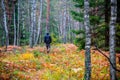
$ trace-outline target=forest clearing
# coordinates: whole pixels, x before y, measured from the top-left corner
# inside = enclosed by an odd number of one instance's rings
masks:
[[[50,53],[46,53],[45,51],[45,47],[36,47],[33,49],[27,47],[21,48],[16,48],[16,50],[13,50],[13,48],[9,49],[9,52],[4,53],[0,54],[0,80],[39,80],[83,80],[84,78],[84,63],[85,55],[84,50],[78,51],[76,46],[72,44],[60,44],[52,46]],[[107,59],[101,54],[96,50],[91,50],[91,58],[92,70],[91,79],[94,80],[110,80],[109,69],[109,63]],[[117,68],[119,68],[120,70],[120,64],[118,64],[118,58],[117,61]],[[120,73],[117,73],[118,78],[120,78]],[[108,52],[103,52],[107,55],[109,55]]]

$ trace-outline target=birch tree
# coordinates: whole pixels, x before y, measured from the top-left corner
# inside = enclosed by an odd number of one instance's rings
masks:
[[[66,13],[67,15],[66,10],[66,0],[63,2],[65,3],[63,9],[64,7],[63,16],[63,34],[64,38],[63,36],[63,42],[66,43],[66,34],[67,36],[66,31]]]
[[[109,44],[110,58],[111,61],[115,68],[116,68],[116,60],[115,47],[115,28],[117,13],[117,0],[111,0],[111,15],[110,22],[109,27],[110,25],[109,29],[109,33],[110,31],[109,36],[110,36],[109,39],[110,40]],[[116,76],[116,72],[113,68],[111,64],[110,66],[110,76],[111,80],[117,80]]]
[[[3,19],[5,32],[6,42],[6,49],[7,51],[7,47],[9,44],[9,38],[7,25],[6,12],[4,1],[5,0],[2,0],[1,4],[2,3],[3,15]]]
[[[37,30],[36,17],[36,9],[37,5],[36,4],[36,0],[35,1],[33,4],[33,45],[35,45],[36,37]]]
[[[84,76],[85,80],[90,80],[91,76],[91,57],[90,53],[91,41],[90,27],[89,14],[89,0],[84,0],[84,19],[85,33],[86,38],[85,43],[85,78]]]
[[[41,21],[42,17],[42,12],[43,0],[40,0],[40,11],[39,9],[40,13],[38,20],[38,26],[37,37],[35,43],[36,46],[37,44],[39,39],[40,33],[41,23],[42,19]]]
[[[30,36],[30,47],[33,48],[34,42],[34,29],[35,17],[35,12],[36,0],[31,0],[31,23]]]

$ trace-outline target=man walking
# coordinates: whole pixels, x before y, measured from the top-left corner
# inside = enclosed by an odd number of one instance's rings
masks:
[[[50,37],[49,33],[46,33],[45,37],[44,35],[44,42],[46,45],[47,53],[49,53],[50,49],[50,43],[52,42],[51,35]]]

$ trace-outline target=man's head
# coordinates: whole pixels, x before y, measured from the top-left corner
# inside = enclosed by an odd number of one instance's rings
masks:
[[[49,35],[49,33],[46,33],[46,35]]]

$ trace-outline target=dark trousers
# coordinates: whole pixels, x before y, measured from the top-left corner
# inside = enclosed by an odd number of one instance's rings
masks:
[[[46,44],[47,53],[49,53],[50,49],[50,44]]]

